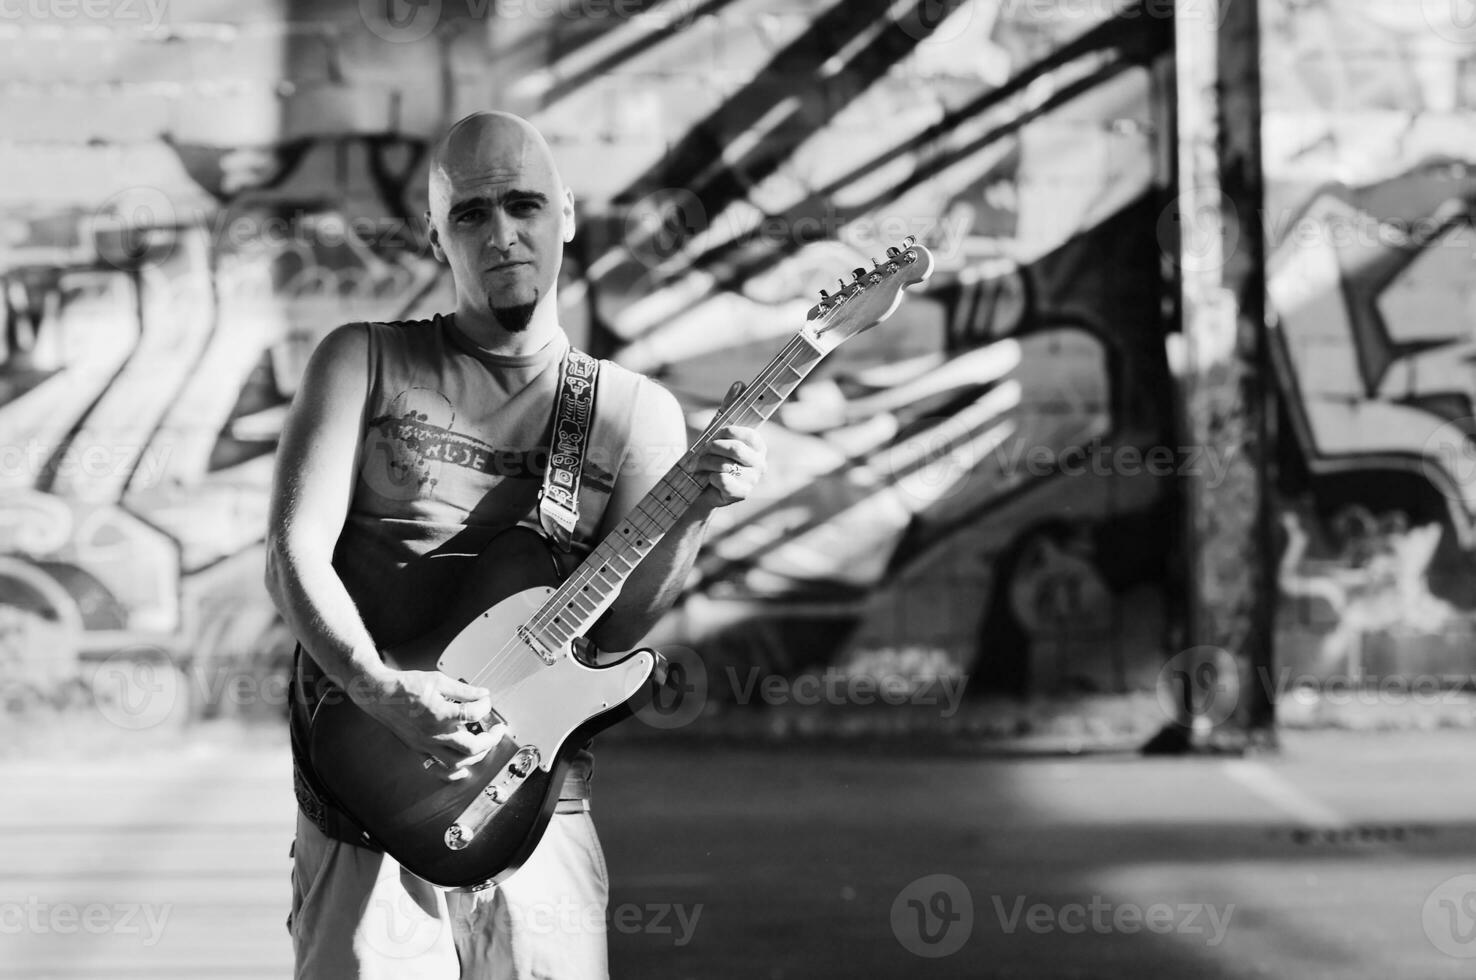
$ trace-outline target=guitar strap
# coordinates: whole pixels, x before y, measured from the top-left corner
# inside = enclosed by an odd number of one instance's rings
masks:
[[[566,553],[571,551],[579,516],[578,506],[583,464],[593,419],[593,409],[599,370],[598,360],[571,346],[564,357],[555,407],[549,456],[539,497],[539,519],[543,530],[555,547]]]

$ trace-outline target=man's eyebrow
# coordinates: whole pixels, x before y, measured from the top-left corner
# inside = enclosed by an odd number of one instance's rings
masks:
[[[448,215],[454,217],[466,211],[481,208],[488,208],[494,205],[493,199],[484,195],[478,195],[456,203],[448,209]],[[546,205],[550,199],[547,195],[539,191],[510,188],[498,196],[502,199],[531,200]]]
[[[455,203],[448,210],[448,215],[453,217],[463,212],[475,209],[491,207],[491,199],[484,196],[475,196]]]

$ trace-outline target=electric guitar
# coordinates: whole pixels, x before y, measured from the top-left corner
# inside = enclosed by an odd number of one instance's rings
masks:
[[[489,689],[494,711],[507,728],[499,744],[460,781],[448,781],[426,767],[426,757],[408,746],[346,696],[322,698],[311,720],[306,744],[311,764],[336,804],[405,869],[438,886],[475,889],[498,882],[516,870],[534,849],[552,816],[564,776],[576,752],[590,737],[632,714],[650,690],[659,655],[642,649],[609,666],[591,666],[572,647],[612,603],[629,574],[706,487],[692,471],[713,431],[725,425],[757,426],[767,419],[828,352],[889,316],[901,301],[903,288],[927,280],[934,266],[931,254],[909,237],[869,269],[858,269],[809,311],[805,324],[619,525],[562,582],[551,551],[540,533],[519,526],[500,533],[467,570],[468,585],[439,629],[408,644],[384,652],[387,663],[400,669],[439,669],[452,677]]]

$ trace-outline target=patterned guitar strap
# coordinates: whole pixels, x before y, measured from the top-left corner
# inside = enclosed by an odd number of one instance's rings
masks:
[[[566,553],[572,550],[574,533],[579,521],[578,505],[583,466],[593,415],[594,401],[599,370],[598,360],[571,346],[562,363],[560,382],[555,407],[549,458],[539,499],[539,519],[543,530],[555,547]]]

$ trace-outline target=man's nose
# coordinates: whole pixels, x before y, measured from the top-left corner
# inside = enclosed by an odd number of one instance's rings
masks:
[[[506,215],[499,210],[494,213],[490,222],[488,243],[498,250],[508,252],[516,241],[517,236],[514,222]]]

